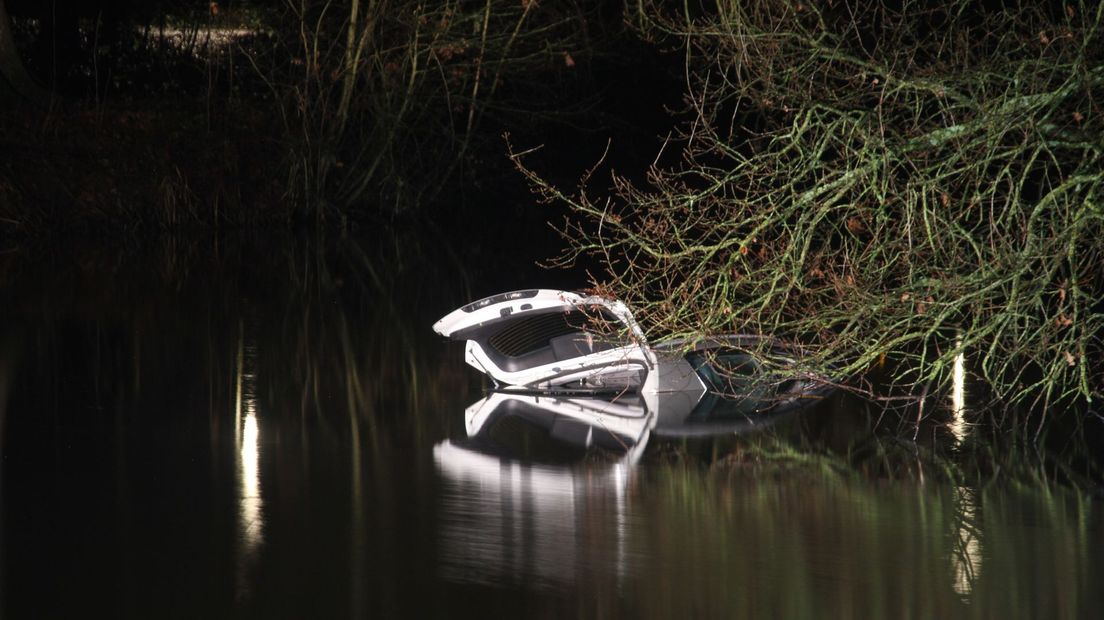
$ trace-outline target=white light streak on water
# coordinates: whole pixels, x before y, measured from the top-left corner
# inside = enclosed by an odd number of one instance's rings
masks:
[[[255,375],[246,371],[246,367],[252,367],[256,352],[252,347],[245,348],[239,340],[235,418],[235,439],[237,443],[237,462],[239,495],[236,587],[236,595],[239,601],[248,597],[250,590],[250,577],[264,539],[263,497],[260,476],[260,430],[255,385]]]
[[[253,553],[263,540],[263,519],[261,513],[263,502],[260,487],[259,464],[259,431],[256,414],[250,413],[245,418],[242,442],[240,449],[241,475],[240,479],[241,489],[241,537],[249,553]]]

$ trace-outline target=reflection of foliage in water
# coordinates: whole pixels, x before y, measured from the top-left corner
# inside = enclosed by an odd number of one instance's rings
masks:
[[[440,405],[443,394],[467,390],[471,375],[463,371],[462,357],[441,346],[427,327],[441,310],[465,301],[462,280],[440,281],[433,252],[409,240],[363,243],[348,239],[331,243],[282,239],[274,243],[243,239],[186,242],[170,237],[161,243],[120,249],[75,245],[69,253],[46,257],[30,252],[12,253],[0,268],[5,294],[4,313],[29,326],[22,342],[35,341],[34,358],[53,373],[65,364],[90,365],[72,380],[88,380],[104,393],[124,388],[131,399],[158,398],[176,392],[181,384],[208,384],[212,403],[232,402],[237,349],[243,330],[248,341],[255,343],[258,397],[267,401],[264,409],[284,415],[345,418],[351,412],[399,417]]]
[[[1044,487],[1057,484],[1089,495],[1100,488],[1104,475],[1098,447],[1100,439],[1081,433],[1053,433],[1043,441],[1036,441],[1033,434],[1010,433],[994,424],[981,421],[959,436],[947,425],[951,412],[938,409],[925,411],[919,403],[888,409],[845,392],[839,392],[821,401],[781,415],[763,414],[744,415],[748,421],[757,420],[756,431],[696,440],[654,441],[655,447],[649,452],[653,461],[704,465],[722,471],[771,476],[815,472],[848,478],[931,481],[947,484],[982,485],[997,481]]]
[[[408,505],[396,499],[404,479],[415,489],[429,488],[433,468],[418,456],[426,443],[445,435],[455,403],[469,400],[473,382],[458,351],[443,345],[428,327],[442,311],[467,301],[463,278],[445,278],[437,250],[403,237],[369,241],[272,239],[168,240],[135,247],[72,246],[70,252],[43,256],[33,251],[8,255],[1,266],[0,387],[11,377],[19,377],[4,405],[11,404],[20,450],[4,450],[21,459],[43,458],[60,472],[93,470],[95,484],[112,483],[112,492],[100,498],[109,515],[94,511],[85,518],[123,529],[145,527],[149,499],[177,485],[193,490],[181,514],[199,514],[197,531],[209,532],[208,554],[254,553],[256,564],[241,560],[236,578],[232,561],[213,569],[206,579],[231,583],[253,604],[267,605],[263,586],[252,582],[266,566],[298,566],[304,562],[349,570],[365,600],[377,601],[368,588],[392,599],[401,586],[395,579],[372,579],[364,572],[370,561],[403,556],[397,540],[372,537],[371,531],[395,529]],[[245,453],[236,444],[236,391],[244,372],[248,390],[251,440],[256,442],[253,510],[239,511],[238,480]],[[279,542],[298,538],[310,520],[335,518],[352,529],[341,548],[300,549]],[[263,544],[245,545],[228,537],[242,518],[264,520]],[[166,540],[156,551],[167,557],[194,553],[184,538]],[[126,536],[103,541],[129,550]],[[210,601],[195,597],[197,617]],[[51,461],[56,445],[68,446]],[[89,583],[113,578],[108,572]]]
[[[458,348],[443,345],[426,327],[445,310],[469,299],[461,284],[440,277],[433,249],[409,241],[336,242],[291,244],[291,252],[248,241],[222,242],[214,252],[185,243],[117,254],[76,249],[73,257],[50,257],[48,271],[6,264],[3,312],[14,339],[0,338],[0,384],[7,375],[21,432],[32,421],[47,430],[40,435],[22,433],[15,458],[41,451],[46,472],[99,468],[93,499],[79,511],[82,526],[94,522],[109,542],[87,540],[88,527],[54,532],[59,539],[34,552],[71,560],[72,541],[97,553],[128,549],[138,561],[115,568],[142,586],[155,574],[197,579],[166,563],[184,557],[208,559],[195,595],[171,602],[198,616],[211,616],[210,583],[233,583],[233,562],[225,562],[234,516],[219,499],[233,494],[234,465],[228,439],[239,345],[245,350],[257,407],[259,493],[264,493],[265,536],[251,612],[288,604],[284,587],[325,587],[339,596],[314,603],[334,617],[347,608],[399,615],[410,608],[447,616],[453,589],[437,589],[424,564],[434,553],[432,500],[437,480],[424,452],[476,395]],[[773,477],[765,467],[744,475],[676,464],[645,469],[615,498],[595,490],[562,522],[590,535],[559,540],[588,566],[607,566],[603,546],[569,546],[620,535],[613,545],[633,570],[603,570],[577,586],[580,596],[556,599],[568,614],[623,616],[847,615],[872,617],[969,615],[972,609],[1061,617],[1083,615],[1093,596],[1082,576],[1099,574],[1100,526],[1089,505],[1047,488],[973,490],[973,498],[932,485],[870,485],[839,473],[834,464],[811,473],[799,467]],[[186,518],[194,536],[164,536],[164,514],[146,505],[153,497]],[[806,447],[782,429],[760,448],[797,454]],[[827,417],[809,435],[835,430],[845,438],[840,417]],[[118,585],[107,569],[78,583]],[[869,430],[865,417],[853,426],[856,435]]]
[[[312,410],[323,416],[352,417],[372,423],[377,418],[398,419],[444,409],[468,389],[472,375],[466,371],[461,356],[441,343],[427,327],[449,300],[464,300],[464,291],[450,288],[451,284],[437,280],[434,273],[439,268],[408,241],[370,245],[345,239],[326,251],[307,250],[288,257],[289,292],[273,336],[285,345],[284,358],[273,361],[288,370],[287,393],[299,395],[305,413]]]
[[[656,472],[653,493],[642,491],[633,508],[640,517],[632,548],[649,560],[640,562],[641,575],[626,594],[643,617],[673,617],[691,610],[702,617],[1052,617],[1077,618],[1094,608],[1093,586],[1079,576],[1090,574],[1099,562],[1088,550],[1100,547],[1101,529],[1090,505],[1073,497],[1033,487],[1019,490],[988,488],[976,493],[977,505],[965,502],[957,489],[905,483],[879,487],[815,473],[782,478],[713,474],[675,467]],[[960,581],[960,566],[974,552],[969,580]],[[977,537],[981,547],[967,548],[965,532]],[[1044,528],[1054,536],[1040,539],[1035,528]]]

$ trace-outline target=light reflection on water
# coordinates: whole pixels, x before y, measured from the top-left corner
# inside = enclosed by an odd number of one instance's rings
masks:
[[[14,345],[0,332],[0,507],[5,506],[4,481],[4,463],[6,459],[5,440],[5,432],[9,394],[13,381],[15,356]],[[6,600],[5,556],[2,537],[0,537],[0,601]],[[4,511],[0,509],[0,535],[5,531]]]
[[[630,523],[624,489],[628,480],[622,463],[601,469],[541,466],[515,462],[469,451],[447,441],[434,448],[434,457],[445,483],[441,491],[441,576],[450,581],[491,585],[507,584],[544,589],[565,589],[608,574],[623,576],[627,570],[624,548]]]
[[[253,570],[257,562],[257,557],[264,540],[263,499],[261,490],[260,469],[260,434],[256,390],[256,346],[244,344],[244,331],[239,323],[239,335],[236,386],[235,432],[238,455],[237,467],[239,474],[238,548],[237,553],[236,598],[240,601],[249,596]]]
[[[676,468],[638,470],[629,485],[619,485],[617,469],[604,465],[557,469],[474,455],[446,442],[434,451],[443,483],[439,493],[439,574],[445,581],[507,591],[595,596],[592,616],[674,617],[693,609],[700,617],[1025,617],[1080,618],[1101,605],[1098,591],[1085,580],[1101,571],[1101,555],[1090,551],[1101,539],[1098,516],[1089,530],[1077,527],[1087,508],[1054,498],[991,489],[983,494],[966,487],[895,485],[878,489],[858,481],[807,475],[769,480]],[[983,571],[983,538],[987,549],[989,568]]]
[[[336,290],[326,262],[308,253],[257,276],[240,265],[176,270],[181,282],[114,289],[115,276],[89,285],[111,300],[108,308],[39,312],[50,305],[32,296],[39,282],[0,298],[29,304],[20,322],[0,321],[0,590],[4,617],[77,617],[93,608],[111,617],[519,617],[1048,617],[1096,617],[1104,607],[1104,526],[1099,503],[1043,486],[1007,487],[860,480],[801,460],[852,431],[869,432],[860,415],[697,419],[690,404],[662,400],[662,407],[687,413],[649,421],[639,401],[597,406],[566,400],[555,405],[564,419],[597,415],[598,426],[549,425],[555,440],[573,442],[565,460],[538,437],[522,436],[520,455],[479,451],[478,434],[490,412],[470,407],[479,397],[479,378],[463,365],[462,351],[433,337],[427,326],[446,311],[473,297],[425,277],[441,266],[363,258],[352,268],[340,263],[346,287]],[[727,460],[734,444],[696,435],[764,431],[761,466],[751,457]],[[91,275],[57,277],[60,300]],[[356,277],[370,260],[382,285],[362,285]],[[783,448],[779,462],[766,461],[775,445]],[[219,261],[232,261],[234,247],[226,246]],[[106,265],[136,265],[134,260],[104,260]],[[680,432],[684,417],[697,425]]]
[[[439,442],[433,453],[442,484],[439,492],[440,576],[449,582],[549,593],[600,592],[593,616],[672,617],[691,611],[703,617],[967,617],[980,616],[1077,618],[1101,604],[1081,579],[1039,580],[1040,574],[1099,575],[1103,558],[1073,550],[1091,549],[1101,536],[1098,514],[1087,529],[1092,507],[1056,494],[908,482],[879,486],[831,473],[796,470],[786,474],[701,469],[693,466],[640,464],[631,456],[642,443],[667,441],[641,432],[638,444],[602,457],[585,457],[571,465],[550,465],[508,452],[509,446],[548,458],[548,448],[529,435],[520,440],[518,418],[562,441],[585,436],[589,447],[609,425],[602,412],[612,409],[602,400],[530,398],[530,408],[519,407],[516,395],[491,396],[465,410],[467,439]],[[567,420],[584,421],[590,415],[591,433],[557,431]],[[649,412],[634,424],[650,426],[664,412]],[[1054,610],[1047,605],[1056,597],[1078,601]],[[738,432],[757,432],[763,427],[743,424]],[[669,426],[665,435],[679,434],[679,427]],[[735,422],[715,419],[717,427]]]

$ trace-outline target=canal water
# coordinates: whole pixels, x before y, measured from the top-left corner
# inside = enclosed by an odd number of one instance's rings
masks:
[[[1044,484],[956,484],[924,473],[897,478],[855,475],[795,446],[847,445],[870,427],[842,404],[724,428],[707,437],[654,424],[640,403],[569,403],[555,399],[511,405],[532,414],[474,423],[487,395],[478,373],[464,365],[462,347],[433,335],[431,323],[471,299],[514,288],[582,286],[577,274],[546,272],[476,247],[458,251],[418,234],[393,238],[164,240],[148,245],[76,243],[47,251],[24,248],[0,255],[0,599],[5,618],[425,617],[1088,618],[1104,614],[1104,521],[1100,500]],[[622,422],[625,430],[607,451],[581,448],[577,424],[537,425],[544,412],[563,423],[568,407],[598,409],[607,426],[586,430],[593,446]]]

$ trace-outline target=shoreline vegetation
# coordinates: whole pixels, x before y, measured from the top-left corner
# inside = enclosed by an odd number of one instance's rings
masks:
[[[122,233],[154,230],[235,228],[282,223],[289,217],[282,205],[283,188],[271,172],[280,166],[277,146],[267,137],[266,118],[247,109],[223,113],[213,124],[203,111],[186,107],[154,109],[138,104],[106,106],[102,108],[21,112],[17,115],[0,115],[6,157],[0,164],[0,227],[5,229],[0,237],[32,237],[53,234],[108,231]]]
[[[629,125],[598,110],[601,88],[593,68],[610,71],[625,58],[599,63],[628,37],[619,20],[584,6],[538,7],[538,3],[324,1],[212,3],[180,1],[162,3],[163,13],[132,8],[125,15],[87,14],[67,3],[70,26],[64,30],[26,7],[10,16],[0,12],[22,58],[14,59],[33,87],[0,71],[0,128],[5,156],[0,163],[0,237],[90,226],[108,229],[243,226],[322,227],[347,225],[350,220],[418,216],[432,209],[445,211],[465,187],[504,183],[519,196],[525,188],[506,160],[501,136],[506,131],[531,137],[558,131],[583,139],[607,125]],[[63,44],[49,45],[46,37],[68,37]]]
[[[543,178],[521,149],[512,158],[545,199],[572,211],[561,227],[566,248],[558,265],[593,259],[606,266],[594,287],[632,305],[648,332],[684,337],[713,333],[767,332],[810,349],[810,375],[854,377],[848,388],[888,404],[902,397],[922,404],[928,394],[949,390],[958,368],[986,387],[985,400],[1006,411],[1022,410],[998,424],[1038,438],[1050,428],[1099,423],[1104,387],[1104,211],[1104,156],[1099,137],[1104,134],[1104,6],[1094,3],[1009,3],[992,8],[965,1],[931,7],[921,2],[820,5],[784,2],[712,3],[702,11],[673,10],[641,1],[638,30],[659,44],[682,45],[687,59],[686,117],[678,126],[679,161],[652,166],[645,182],[615,177],[613,190],[566,189]],[[871,372],[889,376],[881,386],[864,380]]]
[[[433,222],[436,230],[479,231],[486,255],[500,233],[506,244],[524,243],[510,226],[559,222],[564,252],[554,264],[589,274],[593,290],[625,300],[653,336],[767,332],[819,353],[808,373],[844,377],[880,442],[832,456],[860,469],[914,472],[908,461],[961,462],[977,472],[1007,473],[1022,461],[1030,475],[1085,487],[1100,482],[1101,402],[1104,398],[1104,153],[1104,8],[1092,3],[1010,3],[989,9],[964,0],[936,9],[913,3],[697,2],[676,9],[644,0],[596,3],[337,0],[202,2],[171,0],[152,8],[125,2],[61,3],[62,16],[50,22],[32,2],[0,1],[0,92],[0,241],[49,240],[68,234],[169,236],[259,230],[331,232]],[[986,431],[977,444],[935,437],[956,419],[945,403],[958,372],[975,388],[961,424]],[[721,463],[799,462],[823,453],[801,444],[737,446]],[[1054,459],[1068,443],[1084,444],[1063,464]],[[501,204],[474,204],[469,195],[498,195]],[[50,94],[31,94],[21,71]],[[531,209],[533,190],[549,204]]]

